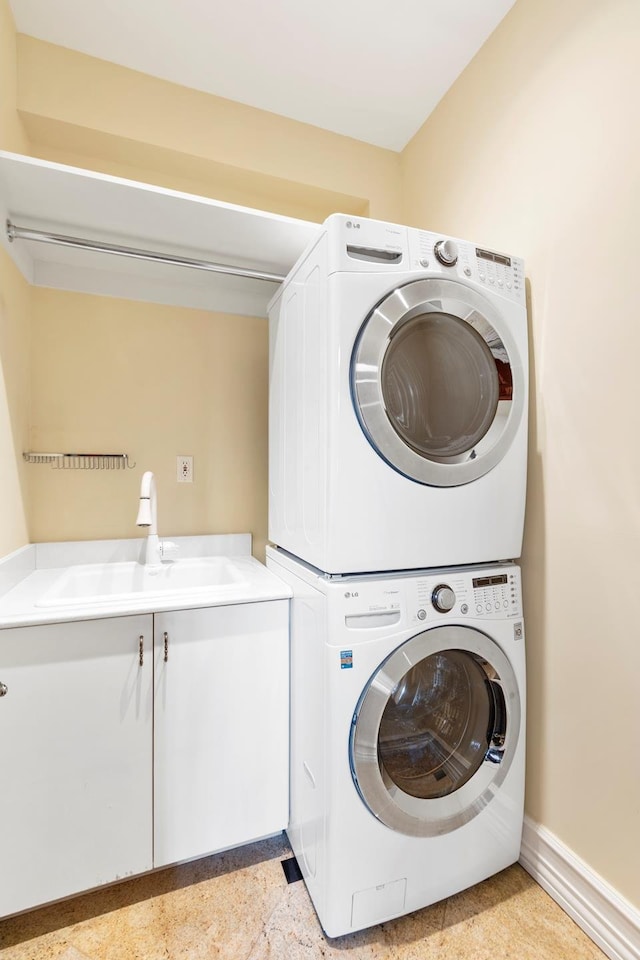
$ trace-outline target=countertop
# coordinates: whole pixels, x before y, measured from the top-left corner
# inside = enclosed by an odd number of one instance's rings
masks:
[[[101,598],[98,602],[88,601],[52,606],[42,606],[42,599],[71,568],[88,564],[121,563],[137,561],[144,540],[94,541],[67,543],[31,544],[0,560],[0,629],[19,626],[123,616],[164,611],[286,599],[291,596],[291,588],[251,555],[251,537],[247,534],[160,538],[178,544],[180,559],[211,557],[226,557],[242,577],[242,582],[201,588],[196,592],[174,593]]]

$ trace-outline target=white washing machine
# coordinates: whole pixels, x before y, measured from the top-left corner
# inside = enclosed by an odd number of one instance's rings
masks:
[[[512,563],[377,577],[331,578],[277,550],[268,547],[267,566],[291,586],[291,787],[288,835],[324,931],[333,938],[412,911],[459,892],[515,862],[519,857],[523,819],[525,742],[525,647],[519,569]]]
[[[269,540],[324,571],[336,573],[402,570],[518,558],[521,551],[525,496],[527,445],[527,322],[522,260],[413,228],[336,214],[327,219],[316,241],[301,258],[270,305]]]

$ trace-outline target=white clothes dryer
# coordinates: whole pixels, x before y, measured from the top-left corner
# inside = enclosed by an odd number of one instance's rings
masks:
[[[331,578],[278,550],[267,548],[267,566],[291,586],[291,770],[289,839],[324,931],[333,938],[415,910],[459,892],[515,862],[519,857],[523,819],[525,742],[525,649],[519,568],[506,564],[361,578]]]
[[[269,540],[326,572],[337,573],[401,570],[517,558],[521,551],[526,483],[528,343],[522,260],[479,248],[473,244],[406,227],[336,214],[327,219],[315,242],[300,259],[270,305]]]

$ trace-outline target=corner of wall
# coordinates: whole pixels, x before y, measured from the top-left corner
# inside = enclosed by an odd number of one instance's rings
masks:
[[[8,0],[0,0],[0,149],[17,153],[28,154],[30,145],[21,119],[17,110],[17,36],[12,12]]]
[[[0,250],[0,557],[29,543],[28,524],[28,478],[21,452],[28,448],[30,405],[30,350],[31,330],[30,313],[31,289],[4,250]]]

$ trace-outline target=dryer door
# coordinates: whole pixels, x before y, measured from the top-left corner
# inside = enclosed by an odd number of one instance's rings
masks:
[[[350,739],[350,761],[353,780],[365,804],[378,819],[397,832],[415,836],[431,836],[448,833],[474,818],[492,799],[512,763],[520,732],[520,699],[516,678],[508,659],[494,640],[480,631],[462,626],[438,626],[415,636],[396,649],[378,669],[363,692],[353,718]]]
[[[503,320],[485,297],[458,281],[425,279],[408,283],[389,294],[366,318],[355,345],[351,365],[352,399],[362,427],[374,449],[395,469],[413,480],[433,486],[455,486],[473,481],[488,472],[501,460],[511,444],[524,411],[526,393],[522,366]]]

